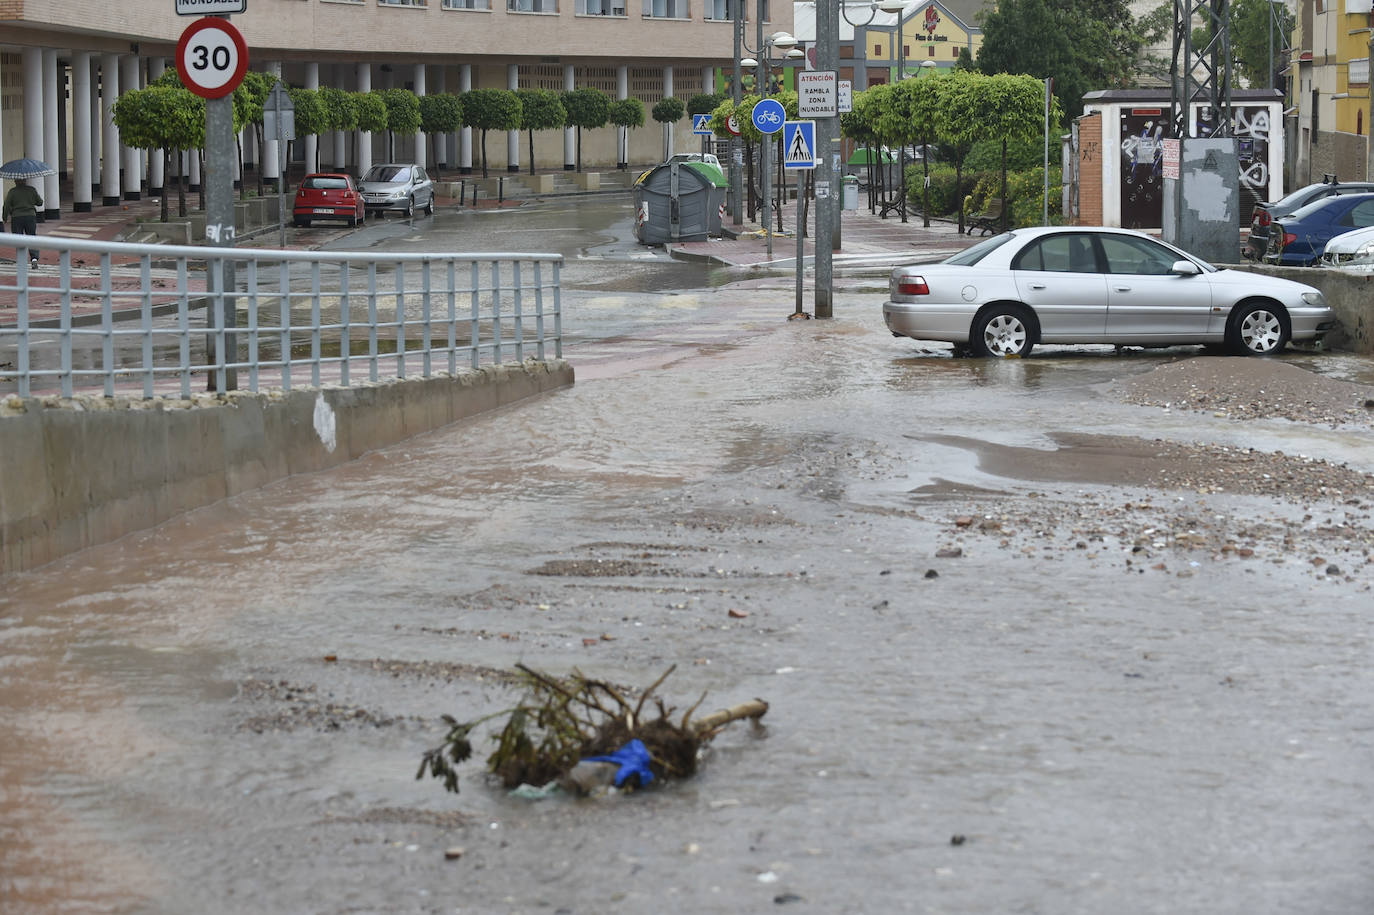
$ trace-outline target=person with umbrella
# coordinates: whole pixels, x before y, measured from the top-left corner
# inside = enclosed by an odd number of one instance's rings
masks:
[[[14,179],[15,184],[5,196],[0,220],[9,221],[14,234],[37,236],[37,214],[44,204],[41,196],[36,189],[28,185],[28,179],[55,174],[55,170],[45,163],[29,158],[9,161],[0,167],[0,178]],[[31,260],[32,266],[37,267],[38,259],[35,252]]]

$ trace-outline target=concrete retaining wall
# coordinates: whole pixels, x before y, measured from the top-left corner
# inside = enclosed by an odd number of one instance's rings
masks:
[[[189,401],[81,396],[72,399],[7,397],[0,401],[0,574],[31,569],[75,551],[156,525],[178,514],[298,473],[322,470],[457,420],[574,383],[573,369],[565,362],[533,362],[491,367],[458,375],[347,388],[309,389],[287,393],[199,395]]]
[[[1335,269],[1312,267],[1277,267],[1266,265],[1245,264],[1234,268],[1281,277],[1319,288],[1341,323],[1341,328],[1325,340],[1326,348],[1345,350],[1367,355],[1374,354],[1374,275],[1352,273]]]

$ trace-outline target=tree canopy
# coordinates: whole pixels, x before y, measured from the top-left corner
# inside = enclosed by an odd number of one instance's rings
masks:
[[[162,149],[165,166],[172,151],[197,149],[205,144],[205,104],[203,99],[178,85],[156,84],[144,89],[127,92],[116,99],[113,109],[113,119],[120,132],[120,141],[131,148]],[[168,195],[163,193],[161,203],[160,219],[165,222],[168,218]],[[180,214],[185,215],[184,190],[180,198]]]
[[[515,91],[521,103],[521,119],[520,128],[527,132],[529,149],[529,173],[533,176],[535,169],[534,142],[534,132],[561,128],[565,125],[567,114],[560,99],[558,92],[549,89],[535,88],[522,88]]]
[[[516,130],[522,127],[522,102],[517,92],[507,89],[486,88],[469,91],[463,95],[463,124],[481,130],[481,153],[483,177],[488,177],[488,163],[486,151],[486,138],[488,130]]]
[[[582,128],[594,129],[605,126],[609,118],[611,99],[606,93],[593,87],[583,87],[562,93],[560,98],[567,112],[567,123],[577,129],[577,171],[581,171]]]
[[[1089,91],[1125,87],[1131,83],[1142,39],[1126,0],[1003,0],[994,11],[986,13],[983,24],[984,39],[978,57],[978,68],[985,74],[1013,73],[1054,79],[1054,90],[1063,111],[1071,118],[1082,114],[1082,96]]]

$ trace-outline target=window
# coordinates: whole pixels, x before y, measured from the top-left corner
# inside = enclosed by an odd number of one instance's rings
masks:
[[[427,6],[427,0],[378,0],[379,5],[401,6],[412,7],[423,7]]]
[[[1062,234],[1050,236],[1029,246],[1018,257],[1012,269],[1053,272],[1096,273],[1098,269],[1090,238],[1079,234]]]
[[[1374,200],[1366,200],[1354,206],[1341,222],[1342,225],[1358,228],[1368,227],[1374,224]]]
[[[507,0],[507,10],[513,12],[558,13],[557,0]]]
[[[928,46],[928,56],[934,58],[936,53],[935,47],[932,43],[932,45]],[[904,48],[904,55],[905,53],[905,46]]]
[[[643,16],[647,18],[663,18],[682,19],[689,18],[688,0],[643,0]]]
[[[444,9],[465,10],[491,10],[491,5],[490,0],[442,0]]]
[[[625,0],[577,0],[576,13],[580,15],[605,16],[626,16]]]
[[[1103,235],[1100,240],[1106,257],[1109,273],[1118,274],[1153,275],[1163,276],[1170,274],[1173,263],[1180,259],[1173,251],[1148,240],[1129,237]]]
[[[711,21],[730,20],[733,18],[731,10],[731,3],[727,0],[704,0],[704,16],[706,20]]]

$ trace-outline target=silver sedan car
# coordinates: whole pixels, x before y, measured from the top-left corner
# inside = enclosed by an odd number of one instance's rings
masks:
[[[1215,267],[1149,235],[1130,230],[1101,227],[1042,227],[1015,230],[987,239],[939,263],[894,268],[883,316],[892,335],[953,343],[957,349],[983,356],[1024,357],[1038,344],[1108,344],[1155,347],[1189,344],[1223,345],[1235,354],[1262,355],[1280,352],[1290,341],[1319,341],[1337,322],[1319,289],[1279,278]]]

